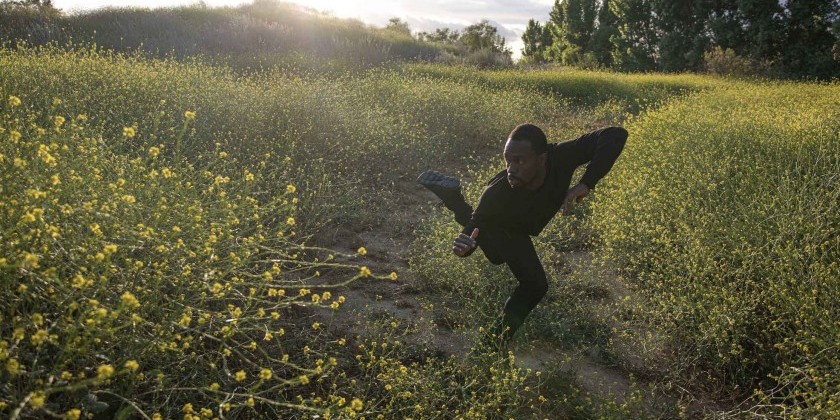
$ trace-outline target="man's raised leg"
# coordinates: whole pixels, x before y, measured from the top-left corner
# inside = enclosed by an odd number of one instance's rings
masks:
[[[461,191],[460,181],[456,178],[445,175],[438,172],[430,170],[422,173],[417,179],[417,182],[433,192],[437,197],[441,199],[445,206],[454,213],[456,221],[464,227],[469,222],[473,209],[466,201]]]

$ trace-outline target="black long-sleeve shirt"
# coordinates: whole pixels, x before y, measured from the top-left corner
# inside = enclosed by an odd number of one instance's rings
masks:
[[[589,163],[580,181],[592,190],[599,180],[609,172],[622,150],[627,138],[627,131],[620,127],[607,127],[584,135],[576,139],[548,145],[546,164],[547,168],[545,181],[538,189],[512,188],[507,179],[507,171],[503,170],[490,179],[463,233],[469,235],[476,226],[479,230],[490,229],[500,229],[536,235],[540,233],[562,206],[576,167]]]

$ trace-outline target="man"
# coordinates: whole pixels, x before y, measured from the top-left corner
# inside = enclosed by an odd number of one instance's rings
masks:
[[[459,180],[433,171],[426,171],[418,177],[418,182],[436,194],[455,215],[455,219],[464,229],[454,240],[453,253],[460,257],[468,257],[479,246],[488,260],[494,264],[506,263],[519,283],[505,303],[502,319],[494,326],[492,334],[502,342],[507,341],[522,324],[527,316],[548,291],[547,277],[529,236],[537,236],[560,209],[567,215],[575,202],[580,202],[609,171],[620,154],[628,136],[627,131],[620,127],[608,127],[588,133],[574,140],[549,144],[543,131],[533,124],[521,124],[512,131],[504,146],[504,157],[507,167],[490,179],[474,211],[462,195]],[[577,184],[569,188],[575,168],[588,163],[585,173]]]

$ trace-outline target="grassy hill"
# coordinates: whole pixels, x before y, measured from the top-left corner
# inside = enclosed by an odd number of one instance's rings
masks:
[[[442,47],[419,41],[406,34],[369,26],[357,20],[334,18],[294,4],[271,1],[256,1],[234,7],[209,7],[198,5],[155,9],[133,8],[107,8],[71,14],[64,14],[46,9],[0,6],[0,39],[14,46],[17,40],[24,40],[30,45],[91,43],[110,50],[125,52],[141,50],[159,57],[170,55],[181,57],[201,56],[243,68],[254,68],[281,64],[287,66],[313,66],[327,68],[362,67],[400,60],[433,60],[443,52]]]

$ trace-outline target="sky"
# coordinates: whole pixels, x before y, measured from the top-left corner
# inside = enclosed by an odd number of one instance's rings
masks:
[[[397,17],[408,23],[413,32],[425,31],[430,32],[438,28],[462,29],[466,26],[486,19],[496,26],[499,33],[506,38],[507,45],[513,52],[514,60],[521,55],[522,42],[520,38],[530,18],[545,22],[555,0],[414,0],[285,0],[286,2],[300,4],[342,18],[354,18],[375,26],[384,27],[390,18]],[[196,0],[53,0],[54,6],[67,12],[88,10],[109,6],[119,7],[124,6],[156,8],[198,3]],[[203,0],[207,6],[232,6],[251,2],[240,0]]]

